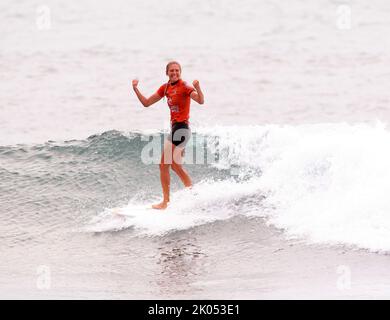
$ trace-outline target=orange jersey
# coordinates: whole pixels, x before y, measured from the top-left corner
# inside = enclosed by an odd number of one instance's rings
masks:
[[[160,97],[166,96],[168,105],[170,109],[171,121],[172,123],[177,122],[188,122],[189,118],[190,108],[190,95],[195,89],[187,85],[184,81],[180,79],[174,84],[165,84],[160,87],[157,92]]]

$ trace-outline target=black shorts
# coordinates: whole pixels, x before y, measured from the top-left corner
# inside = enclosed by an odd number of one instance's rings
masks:
[[[178,147],[184,148],[190,139],[191,137],[191,131],[187,122],[176,122],[172,125],[171,129],[171,133],[168,136],[168,140],[172,142],[175,146],[180,146]]]

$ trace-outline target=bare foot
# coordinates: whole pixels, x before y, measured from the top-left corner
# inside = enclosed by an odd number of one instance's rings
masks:
[[[162,202],[158,204],[152,205],[152,208],[155,209],[162,210],[167,208],[169,202],[165,201],[162,201]]]

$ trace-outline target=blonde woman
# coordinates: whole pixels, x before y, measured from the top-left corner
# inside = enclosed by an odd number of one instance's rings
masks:
[[[164,144],[164,148],[160,163],[160,177],[163,193],[163,200],[159,203],[152,206],[155,209],[166,209],[170,200],[170,167],[177,174],[186,187],[192,187],[192,182],[190,177],[182,165],[182,159],[185,147],[191,137],[191,131],[189,126],[190,108],[190,103],[192,99],[200,104],[204,104],[204,97],[197,79],[193,81],[193,87],[187,85],[181,78],[181,67],[179,63],[175,61],[170,61],[166,67],[166,74],[169,78],[168,82],[164,84],[151,96],[147,98],[142,95],[138,88],[138,80],[133,80],[132,83],[133,88],[138,98],[144,107],[148,107],[162,99],[163,97],[167,97],[167,102],[170,109],[171,125],[171,131],[167,139]]]

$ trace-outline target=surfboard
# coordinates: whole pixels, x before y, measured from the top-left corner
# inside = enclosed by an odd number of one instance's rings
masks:
[[[128,218],[135,217],[136,215],[128,211],[128,208],[124,208],[116,207],[118,208],[114,208],[110,209],[110,211],[112,214],[112,215],[125,218],[128,217]],[[145,209],[146,212],[144,213],[154,211],[154,209],[150,207],[146,206],[144,207],[138,208],[137,212],[138,211],[141,209],[142,213]]]
[[[111,213],[116,216],[123,217],[131,217],[133,216],[128,213],[124,212],[123,208],[114,208],[110,209]]]

